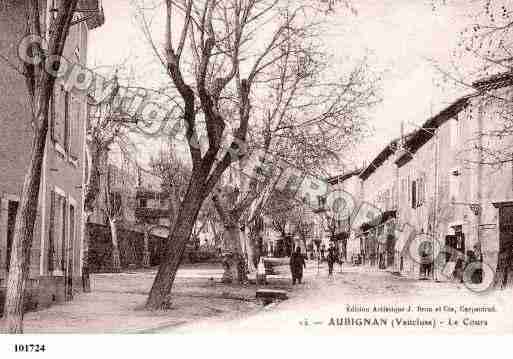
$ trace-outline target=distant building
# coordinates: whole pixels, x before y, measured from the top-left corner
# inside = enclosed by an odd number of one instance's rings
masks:
[[[82,260],[82,239],[83,223],[82,218],[85,157],[85,136],[86,102],[83,95],[66,91],[61,83],[57,81],[53,94],[49,127],[42,171],[40,198],[31,253],[30,280],[26,287],[32,307],[43,307],[52,303],[71,299],[74,292],[82,288],[81,276]],[[9,269],[11,248],[13,239],[15,222],[25,174],[29,163],[33,133],[25,78],[5,61],[0,61],[0,87],[2,95],[0,99],[0,132],[2,136],[0,143],[0,243],[0,305],[5,294],[5,284]],[[86,65],[89,31],[102,25],[104,20],[100,1],[79,1],[79,8],[92,10],[86,14],[77,12],[76,21],[71,27],[63,54],[70,62]],[[13,65],[22,68],[22,64],[16,52],[21,39],[26,34],[27,20],[25,14],[25,1],[4,1],[0,13],[0,37],[2,55]],[[51,2],[42,0],[40,4],[42,9],[41,20],[44,29],[48,29],[52,17]]]
[[[91,237],[89,252],[89,263],[92,271],[109,271],[111,267],[112,248],[111,231],[109,227],[109,220],[105,210],[107,194],[106,190],[110,190],[110,197],[116,199],[120,209],[116,217],[116,225],[118,232],[118,242],[122,267],[138,267],[158,264],[162,242],[167,239],[169,232],[169,219],[168,200],[162,191],[160,178],[148,172],[144,171],[134,162],[126,159],[115,152],[106,154],[102,160],[100,181],[102,189],[97,198],[95,208],[89,219]]]

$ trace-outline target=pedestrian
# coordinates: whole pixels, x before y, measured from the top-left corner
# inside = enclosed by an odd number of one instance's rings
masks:
[[[321,261],[322,263],[325,259],[325,246],[326,245],[322,244],[320,249],[321,257]]]
[[[296,249],[296,251],[292,253],[290,260],[290,266],[292,277],[292,284],[295,285],[297,280],[299,285],[300,284],[301,284],[303,273],[303,268],[306,268],[306,263],[303,255],[301,252],[301,248],[298,246]]]
[[[328,250],[327,261],[328,262],[329,276],[332,276],[333,274],[333,267],[335,262],[337,262],[337,257],[335,248],[334,248],[332,243],[330,243],[330,246]]]

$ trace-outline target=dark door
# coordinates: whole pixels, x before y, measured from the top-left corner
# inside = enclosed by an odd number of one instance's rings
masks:
[[[445,245],[447,249],[445,255],[446,262],[455,261],[456,259],[455,253],[457,250],[457,240],[458,240],[456,235],[447,235],[445,238]]]
[[[512,280],[512,262],[513,240],[513,206],[509,206],[505,207],[500,207],[499,212],[499,250],[496,279],[496,284],[502,288],[507,286]]]
[[[8,206],[8,210],[7,233],[7,237],[6,268],[9,272],[12,246],[14,235],[15,226],[16,218],[18,207],[18,202],[14,201],[9,201]]]

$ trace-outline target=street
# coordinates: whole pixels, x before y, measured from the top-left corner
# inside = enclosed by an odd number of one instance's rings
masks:
[[[234,333],[277,334],[284,333],[288,335],[301,334],[321,334],[336,335],[342,333],[355,335],[362,334],[425,334],[456,333],[463,334],[504,333],[513,331],[512,311],[508,305],[512,294],[509,290],[486,294],[474,294],[461,284],[449,282],[439,283],[401,278],[387,272],[372,270],[367,267],[344,267],[342,274],[336,268],[334,278],[327,278],[327,269],[324,264],[317,275],[317,268],[311,265],[306,272],[305,283],[294,287],[290,293],[290,299],[252,314],[240,320],[211,319],[206,322],[197,322],[173,328],[163,328],[160,332],[196,333],[200,332],[222,334]],[[379,318],[388,323],[376,325],[360,322],[357,318]],[[471,309],[480,310],[484,307],[493,311],[471,313]],[[369,307],[370,312],[362,312]],[[440,308],[440,312],[436,312],[436,307]],[[431,324],[436,321],[434,329]],[[348,322],[345,318],[353,319]]]
[[[342,272],[336,265],[333,278],[328,278],[327,265],[308,262],[303,284],[292,286],[288,272],[268,277],[268,286],[243,285],[227,285],[220,282],[222,270],[218,265],[189,265],[179,270],[173,290],[173,307],[166,311],[148,311],[143,308],[156,270],[98,274],[93,275],[93,293],[78,293],[72,301],[25,314],[24,320],[26,333],[113,333],[226,334],[235,332],[241,334],[321,334],[325,335],[350,334],[383,334],[408,333],[427,334],[450,333],[504,333],[513,331],[512,312],[506,305],[511,297],[511,290],[479,295],[472,293],[460,283],[409,279],[367,267],[344,266]],[[290,299],[264,306],[254,299],[257,288],[272,288],[285,290]]]

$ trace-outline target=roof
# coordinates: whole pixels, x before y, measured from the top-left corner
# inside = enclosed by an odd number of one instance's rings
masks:
[[[352,171],[344,173],[340,175],[334,176],[327,179],[327,182],[332,185],[335,184],[342,182],[354,176],[355,176],[359,175],[362,171],[361,167]]]
[[[361,179],[365,180],[379,167],[393,154],[395,153],[395,149],[399,143],[399,139],[397,138],[389,143],[371,162],[359,175]]]
[[[404,144],[408,151],[404,155],[397,159],[399,163],[397,164],[401,166],[408,161],[402,161],[406,154],[413,154],[433,137],[435,133],[434,130],[439,128],[444,123],[455,116],[468,105],[469,99],[475,95],[468,95],[470,96],[465,96],[457,100],[437,114],[429,119],[418,129],[413,132],[406,138]]]
[[[480,79],[472,83],[472,87],[481,92],[504,87],[509,86],[513,84],[513,74],[512,70],[507,72],[504,72]]]
[[[425,121],[423,125],[418,129],[406,135],[404,139],[407,150],[396,162],[400,166],[407,162],[410,157],[406,154],[412,154],[429,141],[434,135],[433,129],[437,129],[444,123],[456,115],[468,105],[470,99],[479,94],[474,93],[459,98],[437,114]],[[481,92],[500,88],[513,85],[513,71],[508,71],[477,80],[471,85],[477,90]],[[365,180],[394,153],[399,143],[399,139],[397,138],[389,143],[371,162],[367,167],[360,171],[359,175],[361,179]]]

